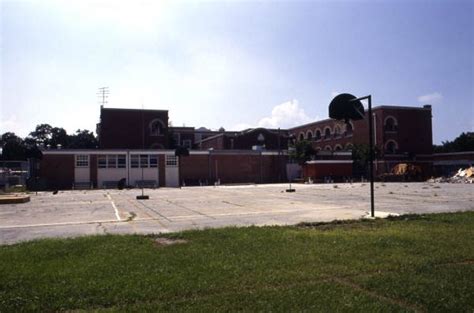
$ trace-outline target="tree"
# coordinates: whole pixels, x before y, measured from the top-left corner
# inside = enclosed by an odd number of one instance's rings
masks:
[[[365,144],[355,144],[352,149],[352,158],[354,162],[354,174],[358,175],[363,173],[366,174],[368,173],[368,166],[370,158],[370,149],[369,145]],[[380,155],[380,150],[378,147],[374,146],[373,156],[373,160],[379,159]]]
[[[39,124],[38,126],[37,124],[35,131],[34,131],[30,133],[30,137],[34,139],[37,145],[48,145],[50,140],[52,136],[52,131],[53,127],[51,125],[47,124]]]
[[[0,146],[2,146],[3,147],[7,142],[12,141],[21,141],[21,138],[17,136],[16,135],[15,133],[11,132],[7,132],[3,134],[2,135],[0,139]]]
[[[93,149],[97,148],[98,144],[97,138],[94,135],[94,133],[87,130],[82,130],[78,129],[75,134],[70,136],[70,142],[66,147],[66,148],[77,149]]]
[[[20,137],[16,136],[16,134],[12,132],[5,132],[1,137],[1,142],[0,146],[2,147],[2,153],[1,158],[4,160],[26,160],[26,150],[24,142]]]
[[[63,128],[61,128],[55,127],[51,129],[51,138],[47,141],[49,142],[47,143],[51,145],[51,147],[56,147],[60,145],[63,147],[68,147],[71,141],[71,138]]]
[[[292,145],[290,145],[290,149],[289,147],[290,152],[289,154],[290,158],[300,164],[302,164],[307,161],[311,160],[312,157],[316,155],[317,152],[316,152],[312,146],[311,142],[310,142],[306,140],[301,140],[303,141],[298,141]]]
[[[471,132],[465,133],[464,132],[452,141],[446,141],[442,142],[442,145],[434,145],[433,148],[435,153],[444,153],[455,152],[474,151],[474,133]]]

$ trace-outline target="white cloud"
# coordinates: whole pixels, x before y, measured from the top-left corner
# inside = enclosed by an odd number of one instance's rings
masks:
[[[12,132],[16,134],[18,136],[25,136],[29,133],[22,127],[20,120],[19,122],[16,116],[17,115],[10,115],[8,118],[0,120],[0,135],[7,132]]]
[[[417,98],[420,103],[427,104],[433,104],[441,102],[443,98],[442,94],[438,92],[434,92],[432,93],[420,96]]]
[[[341,92],[336,91],[332,91],[331,94],[331,99],[335,97],[341,93]]]
[[[308,123],[314,120],[305,113],[304,109],[300,108],[297,100],[291,100],[278,105],[273,108],[270,116],[262,118],[258,123],[258,127],[277,128],[286,128],[291,127],[302,124]]]

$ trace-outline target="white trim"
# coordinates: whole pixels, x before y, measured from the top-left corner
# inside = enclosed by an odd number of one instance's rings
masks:
[[[472,165],[474,162],[474,160],[469,160],[466,159],[462,160],[445,160],[433,161],[433,165]]]
[[[90,166],[90,155],[88,154],[75,154],[74,159],[75,159],[74,166],[75,164],[75,168],[89,168]],[[86,165],[78,165],[78,161],[85,162],[88,164]],[[78,160],[79,158],[77,157],[84,157],[85,155],[86,159],[87,160]]]
[[[353,161],[351,160],[313,160],[311,161],[307,161],[306,164],[336,164],[340,163],[345,164],[353,163]]]
[[[434,152],[433,157],[440,156],[444,156],[461,155],[470,155],[470,154],[474,155],[474,151],[467,151],[465,152],[458,152],[442,153],[435,153]]]
[[[198,150],[194,151],[189,151],[190,155],[208,155],[209,153],[210,152],[205,150],[201,151]]]
[[[394,120],[394,126],[398,126],[398,121],[393,115],[389,115],[385,117],[384,120],[383,125],[385,128],[387,120],[391,118],[392,119]]]
[[[279,153],[278,151],[262,151],[261,154],[264,155],[283,155],[283,153]]]

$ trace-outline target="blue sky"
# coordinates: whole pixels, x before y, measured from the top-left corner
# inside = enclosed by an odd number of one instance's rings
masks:
[[[327,106],[336,93],[347,92],[360,96],[372,94],[374,105],[422,106],[427,103],[433,104],[433,137],[435,143],[453,139],[463,131],[474,131],[474,1],[166,1],[21,1],[1,0],[0,132],[13,131],[22,136],[27,135],[38,123],[49,123],[72,132],[79,128],[93,130],[99,119],[99,105],[96,93],[99,87],[108,86],[111,92],[107,107],[168,109],[173,125],[231,129],[236,130],[251,126],[280,127],[285,128],[327,117]]]

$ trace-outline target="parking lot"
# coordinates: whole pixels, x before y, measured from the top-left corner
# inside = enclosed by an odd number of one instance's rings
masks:
[[[339,219],[356,219],[367,216],[370,208],[369,183],[348,184],[293,185],[297,192],[291,193],[284,192],[288,184],[204,187],[145,189],[145,194],[149,196],[150,200],[136,200],[136,196],[142,193],[140,189],[120,190],[59,191],[56,195],[50,192],[31,193],[31,202],[21,204],[0,205],[0,243],[5,244],[45,237],[65,237],[83,235],[114,233],[138,233],[143,234],[172,232],[190,229],[210,227],[261,225],[285,225],[303,222],[328,221]],[[375,206],[378,217],[392,214],[441,212],[474,210],[474,184],[375,183]]]

